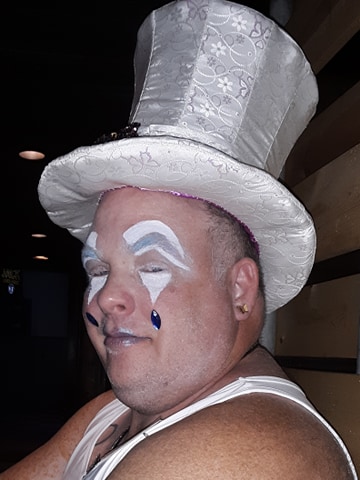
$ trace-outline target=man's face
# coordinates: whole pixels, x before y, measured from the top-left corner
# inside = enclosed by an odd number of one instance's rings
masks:
[[[117,396],[127,404],[148,413],[162,412],[186,401],[198,392],[209,386],[226,372],[233,359],[232,354],[238,326],[231,313],[231,293],[226,284],[222,286],[214,279],[212,268],[212,250],[207,231],[209,224],[208,216],[200,206],[200,201],[176,197],[168,193],[150,192],[132,188],[124,188],[106,193],[100,204],[89,236],[83,251],[83,263],[89,277],[89,286],[84,297],[84,316],[90,338],[105,368]],[[155,328],[152,321],[154,315],[161,320],[160,328]],[[98,326],[85,318],[89,312]]]

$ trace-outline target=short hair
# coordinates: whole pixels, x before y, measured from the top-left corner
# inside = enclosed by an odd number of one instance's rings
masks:
[[[259,253],[259,247],[252,233],[249,228],[234,216],[222,208],[209,202],[203,202],[205,212],[206,212],[210,221],[210,225],[208,231],[212,244],[212,250],[214,277],[219,281],[223,281],[229,268],[242,258],[247,257],[252,259],[257,266],[259,273],[259,290],[264,298],[264,288],[263,275]]]

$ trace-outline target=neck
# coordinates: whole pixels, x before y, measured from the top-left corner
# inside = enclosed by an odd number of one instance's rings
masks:
[[[276,376],[286,378],[286,376],[269,353],[257,343],[251,346],[243,357],[237,363],[233,368],[220,378],[215,379],[212,383],[206,385],[194,394],[170,408],[162,411],[146,412],[135,409],[130,409],[130,429],[128,437],[132,436],[158,421],[166,418],[192,404],[204,398],[234,381],[240,377],[263,375]]]

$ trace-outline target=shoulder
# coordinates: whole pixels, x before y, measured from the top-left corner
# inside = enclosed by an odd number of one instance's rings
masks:
[[[200,480],[212,478],[231,479],[276,480],[280,478],[295,479],[311,478],[321,480],[347,480],[353,478],[347,471],[347,462],[336,442],[323,425],[312,415],[301,407],[287,400],[272,395],[250,394],[225,403],[207,408],[160,432],[140,443],[121,463],[113,473],[111,479],[123,479],[145,477],[149,480],[156,479],[180,478],[183,480],[196,478]]]
[[[108,391],[99,395],[84,405],[77,411],[72,416],[54,436],[49,443],[52,449],[55,443],[61,447],[62,455],[68,459],[75,447],[83,436],[89,424],[102,408],[111,402],[115,397],[112,391]]]
[[[112,390],[109,390],[97,396],[88,402],[77,411],[75,413],[64,426],[70,428],[72,431],[77,432],[82,436],[88,425],[98,412],[116,398]]]
[[[77,411],[49,441],[9,469],[0,474],[0,480],[11,480],[15,478],[20,478],[23,480],[41,480],[60,479],[68,461],[74,449],[83,435],[88,425],[96,414],[107,404],[115,398],[113,392],[109,391],[94,398]]]

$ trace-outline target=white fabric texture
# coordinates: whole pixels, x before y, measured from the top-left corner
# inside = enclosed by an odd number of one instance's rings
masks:
[[[86,471],[91,453],[98,438],[106,428],[128,409],[116,399],[102,409],[90,424],[83,438],[70,459],[63,480],[81,479],[90,480],[105,480],[131,449],[145,438],[209,406],[218,404],[240,396],[255,393],[271,394],[283,397],[300,405],[314,415],[330,432],[339,444],[346,455],[353,474],[354,480],[358,479],[355,468],[348,451],[342,440],[336,432],[306,398],[301,388],[292,382],[277,377],[263,376],[255,376],[251,377],[240,378],[205,398],[189,406],[167,418],[148,427],[102,459],[87,476]]]
[[[318,96],[315,77],[301,49],[276,23],[251,8],[222,0],[205,0],[198,2],[179,0],[155,10],[144,22],[139,31],[135,59],[135,92],[130,122],[140,122],[139,136],[81,148],[48,163],[39,182],[39,199],[52,221],[65,228],[82,241],[87,238],[101,192],[126,185],[152,190],[174,192],[206,200],[222,207],[248,226],[260,247],[260,259],[264,274],[266,309],[270,313],[286,303],[298,293],[306,282],[314,261],[316,238],[313,222],[303,205],[277,180],[290,151],[315,112]]]

